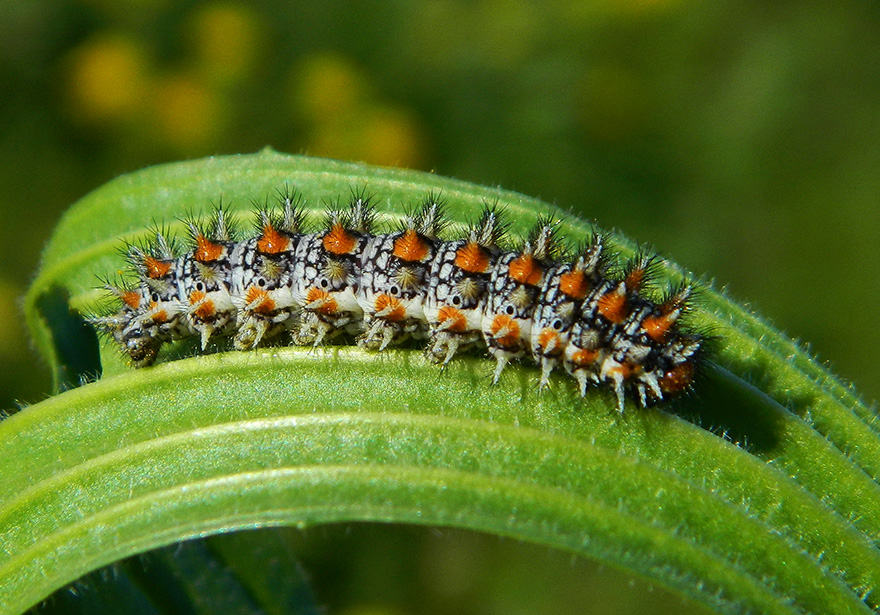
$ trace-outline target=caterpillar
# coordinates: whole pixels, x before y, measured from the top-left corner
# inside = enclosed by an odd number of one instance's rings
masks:
[[[631,395],[645,408],[690,389],[705,348],[705,336],[683,322],[692,302],[694,286],[686,282],[660,293],[650,293],[659,259],[644,252],[622,264],[608,245],[608,236],[595,230],[581,246],[569,247],[560,238],[558,221],[541,218],[523,240],[510,239],[503,209],[487,202],[478,219],[449,239],[443,201],[433,193],[385,232],[380,232],[372,197],[354,189],[346,204],[329,206],[319,227],[308,231],[303,197],[287,188],[278,191],[276,206],[258,205],[253,237],[238,240],[232,215],[219,204],[208,219],[184,218],[188,239],[182,254],[170,233],[156,228],[149,239],[123,248],[134,282],[104,281],[104,287],[118,298],[118,305],[87,317],[98,330],[112,338],[135,367],[153,365],[163,344],[194,337],[204,352],[212,338],[231,338],[233,348],[246,351],[286,332],[296,345],[319,346],[342,338],[377,352],[410,340],[422,345],[429,360],[444,367],[460,352],[481,347],[496,361],[491,380],[496,384],[508,363],[527,358],[540,369],[539,391],[547,386],[554,369],[571,375],[583,397],[591,387],[610,387],[623,414],[626,395]]]

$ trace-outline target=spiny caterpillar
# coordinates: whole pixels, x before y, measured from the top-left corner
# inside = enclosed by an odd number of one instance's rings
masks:
[[[319,346],[340,336],[374,352],[410,339],[423,341],[427,358],[445,367],[459,351],[484,346],[496,362],[492,380],[497,383],[507,363],[529,356],[541,369],[539,388],[544,389],[553,370],[560,367],[577,381],[582,396],[592,386],[608,386],[615,392],[620,413],[628,391],[645,407],[690,388],[705,337],[681,324],[693,291],[689,284],[677,285],[655,301],[648,291],[657,259],[642,253],[623,265],[615,263],[605,235],[596,232],[579,248],[565,250],[558,236],[558,222],[541,219],[523,241],[508,240],[502,210],[487,203],[478,219],[456,238],[442,239],[448,223],[441,200],[431,194],[390,232],[376,233],[376,213],[368,196],[354,191],[347,206],[329,207],[320,230],[306,231],[302,197],[284,189],[275,208],[259,207],[254,238],[236,240],[230,213],[218,205],[209,221],[184,220],[189,233],[188,250],[179,256],[174,240],[158,229],[147,243],[126,246],[125,253],[137,280],[134,284],[104,283],[122,302],[119,311],[90,316],[90,321],[117,342],[135,367],[151,365],[166,342],[197,336],[203,351],[214,336],[231,336],[235,350],[251,349],[287,330],[296,345]]]

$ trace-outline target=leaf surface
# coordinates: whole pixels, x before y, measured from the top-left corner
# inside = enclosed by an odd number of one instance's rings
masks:
[[[880,601],[873,591],[880,581],[880,490],[875,480],[880,461],[876,416],[852,391],[776,330],[720,293],[705,287],[693,318],[697,325],[711,328],[718,342],[695,395],[656,410],[629,409],[621,419],[608,392],[592,391],[582,400],[568,378],[556,376],[549,392],[537,393],[537,371],[526,365],[508,369],[499,386],[489,386],[490,362],[479,357],[463,358],[441,373],[414,349],[372,354],[348,346],[315,350],[283,347],[175,359],[143,370],[131,370],[112,347],[101,348],[102,379],[43,401],[0,423],[0,586],[0,612],[17,613],[86,572],[126,556],[189,537],[256,526],[370,520],[460,527],[523,539],[605,561],[650,578],[724,613],[869,613]],[[525,232],[539,215],[562,213],[534,199],[421,173],[264,152],[254,155],[217,158],[155,167],[115,179],[77,203],[58,226],[25,304],[35,341],[54,370],[59,388],[69,387],[99,366],[93,340],[76,313],[101,303],[95,275],[112,276],[125,265],[119,247],[142,236],[157,221],[179,228],[179,216],[208,212],[213,199],[244,212],[286,183],[302,192],[314,211],[362,186],[378,196],[379,210],[398,216],[430,191],[441,192],[454,222],[473,220],[486,200],[506,207],[515,233]],[[563,234],[575,242],[587,236],[591,225],[569,215],[563,218]],[[687,273],[664,259],[663,276],[673,284]],[[625,255],[634,244],[614,234],[613,243]]]

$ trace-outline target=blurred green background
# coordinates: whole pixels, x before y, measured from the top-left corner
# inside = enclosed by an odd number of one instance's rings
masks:
[[[792,336],[809,342],[818,356],[871,400],[879,397],[880,330],[873,316],[880,296],[880,4],[863,0],[746,2],[678,0],[419,1],[373,2],[350,0],[207,2],[160,0],[63,0],[40,2],[0,1],[0,409],[49,395],[49,375],[29,348],[18,304],[54,225],[68,204],[117,175],[152,164],[215,154],[253,152],[269,144],[278,150],[423,169],[541,197],[645,242],[759,310]]]

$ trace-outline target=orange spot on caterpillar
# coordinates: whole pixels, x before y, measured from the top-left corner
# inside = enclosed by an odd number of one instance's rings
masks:
[[[383,319],[394,322],[403,320],[406,316],[406,311],[399,299],[390,296],[386,294],[380,294],[376,299],[374,305],[377,313],[384,312],[381,316]]]
[[[129,307],[133,309],[139,309],[141,300],[141,295],[136,291],[132,290],[123,292],[119,295],[122,301]]]
[[[166,275],[171,268],[171,261],[162,261],[151,256],[144,257],[144,265],[148,277],[152,279],[158,279]]]
[[[664,374],[658,381],[661,390],[665,393],[678,393],[686,389],[692,383],[694,374],[694,366],[692,362],[686,362],[676,366]]]
[[[455,261],[456,266],[465,271],[471,273],[485,273],[489,267],[490,262],[486,251],[476,242],[469,242],[464,246],[457,250]]]
[[[325,291],[316,287],[312,287],[307,291],[306,298],[306,307],[312,311],[327,315],[335,314],[338,310],[338,303]],[[313,307],[309,305],[320,301],[320,305]]]
[[[576,270],[564,273],[560,277],[559,288],[562,293],[573,299],[583,299],[586,295],[589,289],[589,284],[583,271]]]
[[[594,364],[599,357],[600,350],[582,349],[573,353],[570,361],[579,367],[588,367]]]
[[[162,324],[168,322],[168,316],[167,311],[163,309],[161,310],[157,309],[158,307],[158,302],[152,301],[150,304],[150,316],[152,321],[157,324]]]
[[[516,320],[507,315],[498,315],[494,317],[490,330],[498,346],[505,348],[516,347],[520,340],[520,327]]]
[[[540,332],[538,339],[538,344],[542,351],[546,352],[547,349],[554,341],[555,343],[549,356],[559,356],[564,350],[563,346],[557,342],[559,337],[558,331],[551,328],[545,328]]]
[[[222,245],[212,242],[200,234],[196,238],[196,245],[193,254],[193,258],[197,261],[203,263],[213,262],[219,259],[223,254],[224,248]]]
[[[205,300],[206,296],[206,293],[201,291],[194,291],[189,295],[189,300],[191,305],[201,302],[198,308],[193,313],[197,318],[203,321],[208,320],[214,317],[216,313],[216,310],[214,302],[210,300]]]
[[[608,373],[613,374],[620,374],[624,380],[628,379],[633,376],[634,370],[634,366],[624,363],[622,363],[608,369]]]
[[[657,342],[662,342],[666,337],[676,320],[669,314],[663,314],[658,316],[650,316],[644,319],[642,324],[642,328],[651,340]]]
[[[276,254],[290,250],[290,239],[285,235],[276,229],[270,224],[266,224],[263,228],[262,234],[257,243],[257,247],[260,252],[266,254]]]
[[[351,254],[357,245],[357,238],[346,230],[343,225],[336,223],[331,229],[323,238],[322,242],[325,250],[333,254],[340,255]]]
[[[624,322],[628,314],[628,308],[625,295],[615,290],[602,296],[598,302],[598,309],[600,314],[608,321],[616,324],[620,324]]]
[[[405,261],[412,262],[418,262],[424,260],[429,254],[430,250],[429,246],[418,234],[414,229],[407,229],[402,236],[395,240],[393,254],[397,257]]]
[[[451,306],[442,306],[438,313],[438,321],[446,326],[443,330],[454,332],[464,332],[467,328],[467,320],[464,314],[458,309]],[[444,324],[448,321],[452,321],[448,324]]]
[[[633,292],[638,292],[645,281],[646,267],[637,267],[630,270],[625,279],[625,284],[628,291]]]
[[[543,274],[543,269],[530,254],[524,254],[511,261],[508,267],[509,276],[516,282],[533,286],[537,286],[540,282]]]
[[[253,306],[250,310],[257,314],[267,315],[271,314],[276,308],[275,301],[270,297],[268,292],[257,287],[251,287],[247,290],[245,299],[248,305]]]

